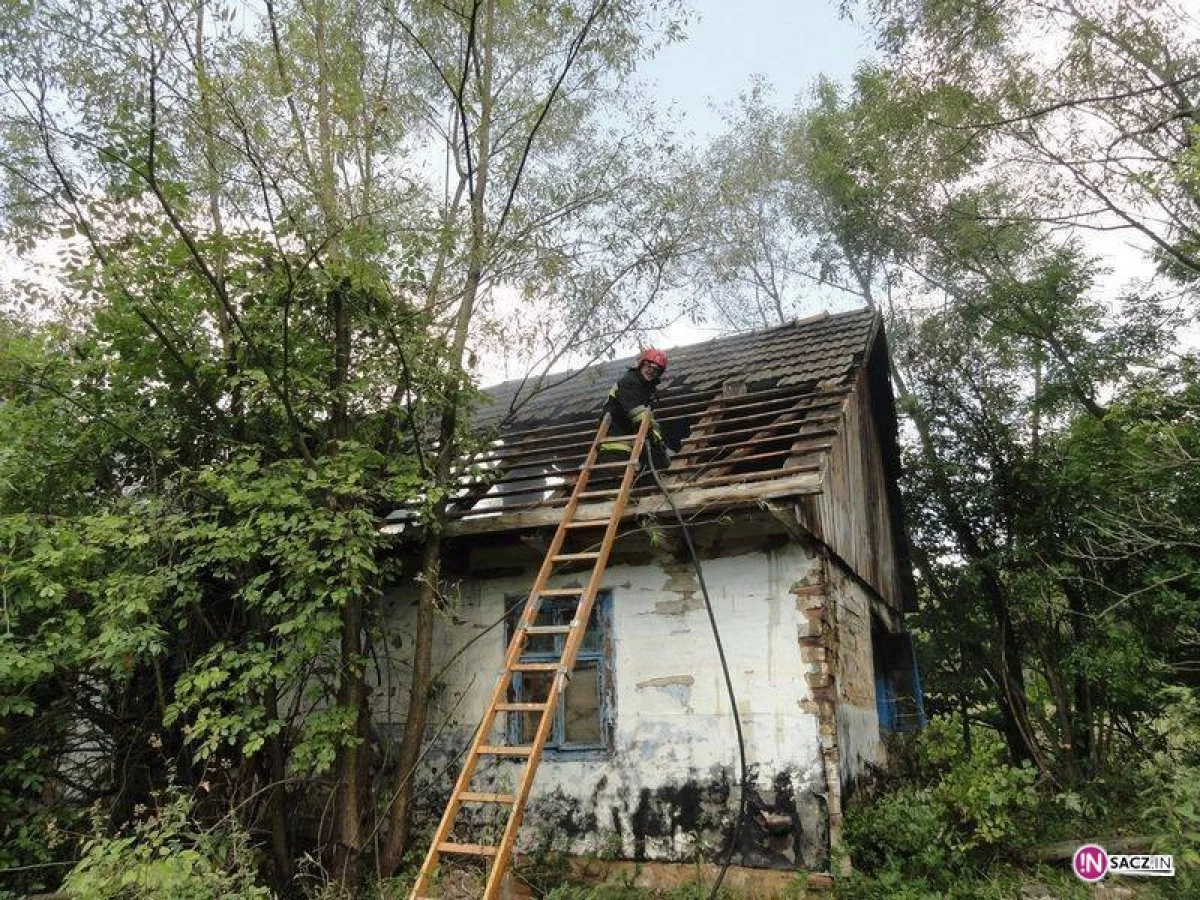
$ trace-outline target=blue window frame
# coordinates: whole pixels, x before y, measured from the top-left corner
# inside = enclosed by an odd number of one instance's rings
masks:
[[[606,752],[611,746],[613,715],[611,613],[611,592],[603,591],[597,595],[582,646],[566,690],[559,699],[546,750],[549,756]],[[554,677],[554,672],[518,672],[513,675],[509,692],[510,702],[540,702],[545,700]],[[521,662],[557,662],[561,657],[567,635],[562,634],[531,635],[521,657]],[[539,610],[536,625],[565,625],[574,619],[577,598],[544,597]],[[511,744],[527,744],[532,742],[539,718],[538,713],[508,713],[507,734]],[[506,642],[510,640],[524,605],[509,599],[508,603],[516,607],[506,622]]]
[[[911,636],[907,633],[888,634],[878,622],[873,622],[872,636],[877,712],[881,731],[914,731],[926,726],[923,691]]]

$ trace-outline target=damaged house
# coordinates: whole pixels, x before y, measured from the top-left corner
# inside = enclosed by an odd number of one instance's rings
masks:
[[[749,867],[827,871],[845,800],[857,781],[885,762],[884,736],[920,722],[919,686],[902,617],[914,604],[897,487],[899,461],[885,337],[878,314],[860,309],[672,350],[655,412],[675,453],[665,479],[697,545],[736,694],[752,791],[734,862]],[[579,657],[552,729],[524,819],[521,848],[553,836],[555,848],[569,853],[641,860],[686,861],[727,849],[737,816],[738,744],[724,679],[697,578],[677,523],[654,481],[643,475],[633,488]],[[429,820],[438,818],[475,726],[483,718],[509,639],[595,432],[606,393],[631,362],[619,360],[548,379],[548,384],[507,383],[491,389],[476,424],[499,434],[461,486],[446,534],[447,611],[435,647],[435,668],[448,661],[431,714],[426,799]],[[374,696],[377,719],[400,731],[406,691],[403,671],[385,672]],[[496,741],[527,742],[528,715],[502,712]],[[536,697],[545,675],[530,671],[515,676],[508,697],[514,704]],[[516,763],[500,756],[481,777],[496,790],[511,789]],[[412,616],[416,587],[399,584],[388,597],[396,622]],[[557,660],[561,635],[530,637],[525,656]],[[575,600],[545,598],[538,621],[552,624],[572,615]],[[571,529],[565,553],[593,550],[601,530]],[[553,576],[551,587],[579,587],[589,572],[567,566]],[[576,512],[581,522],[607,516],[598,500]]]

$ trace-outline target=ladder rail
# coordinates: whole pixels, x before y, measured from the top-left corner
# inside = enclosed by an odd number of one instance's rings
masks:
[[[559,669],[548,695],[546,710],[542,713],[534,743],[534,750],[528,759],[515,794],[517,798],[500,842],[497,855],[491,866],[483,900],[494,900],[498,895],[502,880],[509,866],[525,808],[555,716],[558,698],[564,694],[583,642],[592,611],[636,473],[636,462],[640,459],[651,419],[645,416],[635,438],[629,466],[624,474],[619,494],[603,539],[600,552],[576,611],[577,627],[572,629],[566,640]],[[566,532],[565,517],[559,528],[559,532]]]
[[[464,802],[469,802],[474,794],[469,788],[501,707],[505,701],[530,628],[534,626],[543,595],[568,531],[568,527],[584,494],[601,445],[608,435],[612,417],[606,413],[600,423],[553,538],[540,568],[506,652],[503,670],[498,677],[483,717],[473,737],[463,765],[410,895],[410,900],[424,896],[442,855],[441,847],[459,847],[447,840]],[[490,870],[485,899],[494,900],[508,865],[535,773],[554,721],[558,698],[565,689],[578,654],[608,557],[634,478],[651,420],[647,416],[640,425],[605,535],[602,552],[595,561],[587,587],[581,591],[576,613],[578,627],[572,628],[565,643],[563,654],[542,709],[540,719],[503,836]]]

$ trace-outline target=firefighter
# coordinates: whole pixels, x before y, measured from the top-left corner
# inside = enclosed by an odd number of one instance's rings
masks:
[[[644,417],[651,416],[651,425],[644,451],[649,452],[655,469],[665,470],[670,460],[660,427],[653,419],[651,406],[660,381],[667,368],[667,354],[660,350],[650,347],[641,353],[634,364],[618,381],[610,391],[605,406],[605,411],[611,415],[610,434],[627,437],[637,431]],[[619,453],[626,459],[632,451],[632,441],[604,441],[599,449],[607,456],[614,459]]]

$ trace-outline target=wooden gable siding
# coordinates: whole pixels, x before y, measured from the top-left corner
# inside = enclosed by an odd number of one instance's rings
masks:
[[[869,388],[868,367],[864,366],[858,373],[852,390],[843,403],[841,425],[830,446],[823,475],[821,494],[804,499],[800,505],[801,523],[827,544],[896,611],[904,608],[902,576],[898,542],[902,537],[895,533],[887,483],[882,444]]]

